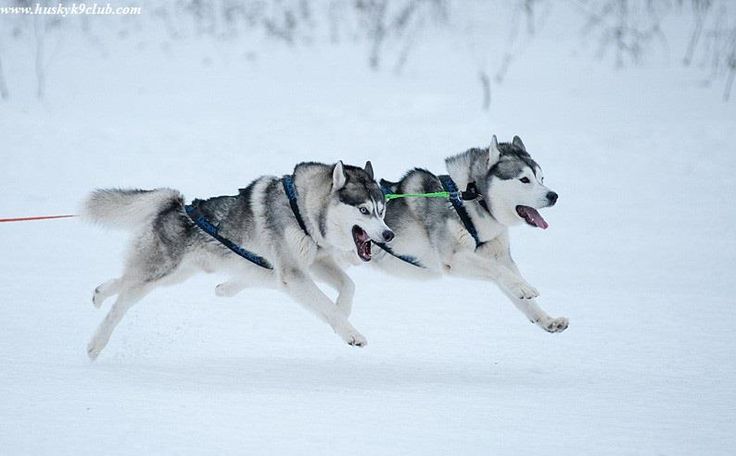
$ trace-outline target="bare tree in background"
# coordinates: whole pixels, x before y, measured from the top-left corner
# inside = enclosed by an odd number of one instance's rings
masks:
[[[723,97],[725,102],[730,99],[731,90],[733,86],[736,75],[736,27],[733,27],[730,31],[726,44],[726,54],[727,78]]]
[[[421,30],[445,22],[447,0],[331,0],[322,4],[305,0],[224,0],[217,2],[198,0],[179,0],[159,3],[154,10],[155,16],[163,20],[171,39],[176,40],[191,36],[199,37],[208,36],[224,39],[238,37],[241,32],[254,33],[295,46],[313,43],[319,39],[321,32],[325,32],[330,42],[336,44],[343,40],[364,41],[368,44],[368,63],[370,68],[379,70],[389,57],[395,57],[394,71],[399,72],[404,66]]]
[[[729,18],[726,5],[724,3],[719,9],[712,24],[706,32],[705,45],[703,52],[706,59],[710,61],[711,70],[709,80],[713,81],[725,75],[725,85],[723,95],[724,102],[729,100],[736,75],[736,24],[732,18]]]
[[[515,60],[522,55],[536,33],[544,24],[545,11],[552,5],[548,0],[515,0],[512,4],[512,15],[510,21],[502,21],[508,26],[509,30],[506,40],[504,52],[499,65],[492,80],[490,76],[484,50],[478,52],[483,55],[478,64],[478,78],[482,92],[482,108],[486,111],[490,109],[492,98],[492,83],[502,84]],[[478,53],[475,44],[471,44],[472,52]],[[492,23],[492,17],[487,21]],[[475,41],[479,38],[471,38]]]
[[[30,31],[32,35],[34,71],[36,82],[36,98],[40,100],[44,98],[46,82],[45,60],[46,56],[46,49],[45,42],[46,28],[54,19],[48,20],[46,15],[20,15],[9,19],[16,21],[12,31],[16,37],[25,36],[24,30],[28,28],[28,22],[30,22]],[[47,0],[38,0],[34,2],[30,0],[16,0],[16,6],[34,8],[37,4],[44,8],[48,4]],[[0,94],[4,99],[8,99],[7,87],[2,70],[2,66],[0,63]],[[59,25],[59,19],[55,18],[55,25]]]
[[[683,61],[686,66],[690,65],[699,53],[703,62],[701,66],[710,68],[710,74],[707,79],[710,83],[721,77],[725,76],[725,83],[723,95],[724,102],[729,100],[736,75],[736,19],[733,14],[736,9],[734,5],[726,1],[708,0],[691,0],[694,20],[693,30]]]
[[[0,54],[0,97],[4,100],[9,100],[9,94],[7,85],[6,80],[4,74],[2,62],[2,57]],[[0,46],[0,50],[3,48]]]
[[[691,0],[690,4],[691,4],[693,12],[693,29],[683,61],[684,65],[688,66],[691,64],[697,46],[701,39],[706,19],[713,5],[713,0]]]
[[[360,12],[365,25],[367,28],[367,33],[370,39],[369,64],[372,69],[377,69],[380,64],[381,50],[383,43],[386,38],[387,30],[386,18],[387,0],[358,0],[355,5]]]
[[[99,48],[105,48],[97,35],[125,39],[147,27],[163,27],[168,34],[161,46],[167,50],[178,40],[196,39],[235,40],[247,46],[242,55],[249,59],[255,57],[263,38],[281,42],[294,47],[316,44],[348,42],[365,46],[367,65],[374,70],[389,68],[400,74],[417,45],[428,43],[427,34],[449,24],[453,11],[466,13],[476,24],[456,32],[472,35],[476,31],[479,35],[470,40],[470,50],[478,61],[477,75],[481,90],[481,106],[486,110],[490,109],[493,84],[503,84],[516,61],[539,32],[551,8],[561,8],[560,3],[551,0],[332,0],[317,3],[307,0],[162,0],[151,4],[148,18],[109,18],[95,26],[85,17],[80,21],[42,16],[0,17],[12,26],[11,40],[25,40],[32,45],[29,61],[33,63],[36,97],[40,99],[45,96],[48,66],[62,40],[50,39],[55,30],[67,31],[78,25],[83,33],[96,39],[89,41]],[[736,76],[736,0],[567,0],[566,5],[573,5],[581,13],[584,36],[594,38],[598,57],[611,57],[616,68],[641,63],[649,51],[669,46],[660,25],[664,16],[677,11],[684,12],[692,22],[692,29],[683,57],[684,66],[696,66],[709,72],[708,82],[725,79],[723,99],[729,99]],[[8,81],[3,71],[7,70],[8,56],[0,60],[0,98],[8,99]],[[496,29],[507,36],[505,44],[498,50],[488,39],[488,29]],[[50,0],[5,0],[21,6],[48,5]],[[110,24],[118,27],[116,35],[99,32]],[[511,18],[500,17],[498,11],[511,6]],[[145,34],[139,34],[138,43],[152,39]],[[472,15],[473,8],[484,10],[483,15]],[[490,69],[488,62],[499,62]]]
[[[528,42],[535,34],[542,24],[537,22],[544,18],[544,14],[538,14],[542,6],[549,7],[549,4],[543,0],[516,0],[516,3],[509,31],[506,48],[502,61],[493,79],[498,83],[503,82],[511,65],[516,58],[523,53],[524,48]],[[522,23],[526,24],[525,31],[526,40],[523,40],[521,35]]]
[[[584,35],[597,35],[598,43],[598,56],[602,58],[610,48],[614,51],[615,59],[615,64],[618,69],[629,63],[638,64],[647,48],[657,41],[664,47],[668,45],[661,28],[662,15],[671,7],[669,0],[572,0],[586,18],[586,23],[583,29]]]
[[[263,19],[263,26],[268,34],[284,41],[291,45],[295,44],[298,38],[308,41],[312,40],[310,30],[314,27],[313,18],[313,12],[309,2],[305,0],[293,0],[285,3],[277,2],[273,3],[269,8],[265,10],[266,14]]]
[[[416,38],[416,33],[423,27],[430,25],[430,22],[439,23],[445,21],[447,17],[446,10],[447,6],[444,0],[355,0],[354,4],[359,18],[359,22],[365,30],[367,38],[370,42],[369,65],[372,69],[378,69],[381,65],[387,46],[390,41],[394,42],[400,49],[394,69],[399,72],[406,62],[410,51]]]
[[[483,96],[482,97],[482,106],[483,110],[488,111],[490,108],[492,99],[491,92],[491,86],[490,79],[487,74],[484,70],[479,70],[479,77],[482,89]]]
[[[597,34],[601,58],[610,49],[614,50],[616,67],[622,67],[628,63],[639,64],[644,52],[657,41],[666,49],[667,42],[660,26],[664,15],[670,12],[676,6],[687,2],[692,12],[693,27],[683,59],[684,66],[690,66],[699,54],[703,61],[702,67],[710,67],[709,83],[725,76],[724,100],[729,100],[736,73],[736,2],[728,0],[678,0],[676,4],[666,0],[571,0],[586,17],[585,34]]]
[[[45,35],[44,16],[36,15],[32,18],[35,42],[35,54],[34,65],[37,85],[36,88],[36,95],[38,99],[43,99],[45,91],[46,78],[44,64],[44,53],[45,49],[44,36]]]

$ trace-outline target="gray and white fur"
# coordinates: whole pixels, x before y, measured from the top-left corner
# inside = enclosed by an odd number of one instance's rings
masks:
[[[86,219],[109,227],[126,228],[134,232],[122,276],[104,282],[93,291],[93,303],[98,309],[107,298],[117,295],[115,302],[88,345],[88,356],[94,360],[107,344],[113,331],[129,309],[154,288],[181,282],[197,272],[226,271],[232,278],[214,288],[217,296],[232,296],[249,287],[268,287],[282,290],[325,322],[349,345],[364,346],[367,340],[348,321],[353,302],[354,284],[344,271],[339,260],[348,256],[370,260],[370,240],[385,242],[394,236],[383,221],[385,200],[375,180],[370,162],[363,168],[338,164],[301,163],[294,168],[293,177],[298,194],[297,203],[309,235],[301,229],[293,212],[280,178],[269,176],[259,178],[233,196],[220,196],[192,202],[211,223],[219,226],[219,234],[269,261],[273,266],[272,270],[260,267],[239,256],[198,227],[185,212],[183,195],[173,189],[137,190],[104,189],[93,192],[84,203],[83,214]],[[337,290],[338,296],[335,303],[316,285],[315,279]]]
[[[432,198],[402,198],[390,200],[387,205],[385,221],[396,235],[391,247],[393,253],[416,260],[424,267],[418,267],[384,252],[376,255],[374,264],[390,273],[416,278],[432,278],[445,274],[467,278],[473,278],[495,282],[521,312],[532,322],[548,332],[562,332],[568,327],[568,319],[550,317],[536,302],[538,291],[523,278],[510,254],[509,227],[523,223],[545,229],[548,224],[536,210],[554,205],[558,195],[545,186],[541,168],[530,156],[520,138],[515,136],[512,142],[499,144],[494,135],[489,148],[474,148],[446,159],[446,170],[461,191],[470,183],[475,183],[488,209],[482,207],[479,200],[463,202],[478,233],[481,244],[477,246],[475,240],[463,225],[457,213],[447,200]],[[424,169],[412,169],[398,182],[381,181],[395,193],[426,193],[444,191],[438,176]]]

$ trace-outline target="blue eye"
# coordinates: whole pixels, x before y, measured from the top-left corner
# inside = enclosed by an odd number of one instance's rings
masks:
[[[530,182],[529,178],[525,177],[524,177],[520,179],[519,179],[522,183],[526,184],[530,183]]]
[[[369,210],[368,209],[364,207],[360,207],[360,211],[363,215],[367,215],[369,214]]]

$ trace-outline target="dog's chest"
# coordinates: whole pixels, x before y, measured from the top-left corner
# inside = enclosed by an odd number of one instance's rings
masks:
[[[506,228],[505,226],[499,223],[487,213],[480,214],[479,211],[484,211],[483,209],[476,206],[477,207],[469,207],[468,211],[470,214],[476,230],[478,234],[478,237],[481,242],[486,242],[496,238],[505,232]]]

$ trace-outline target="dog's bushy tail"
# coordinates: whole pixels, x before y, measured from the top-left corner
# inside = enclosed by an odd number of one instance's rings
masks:
[[[84,201],[81,213],[83,219],[103,226],[112,228],[131,229],[153,220],[157,214],[174,205],[183,206],[184,200],[183,195],[176,190],[165,188],[150,190],[128,189],[98,189],[91,193]]]

